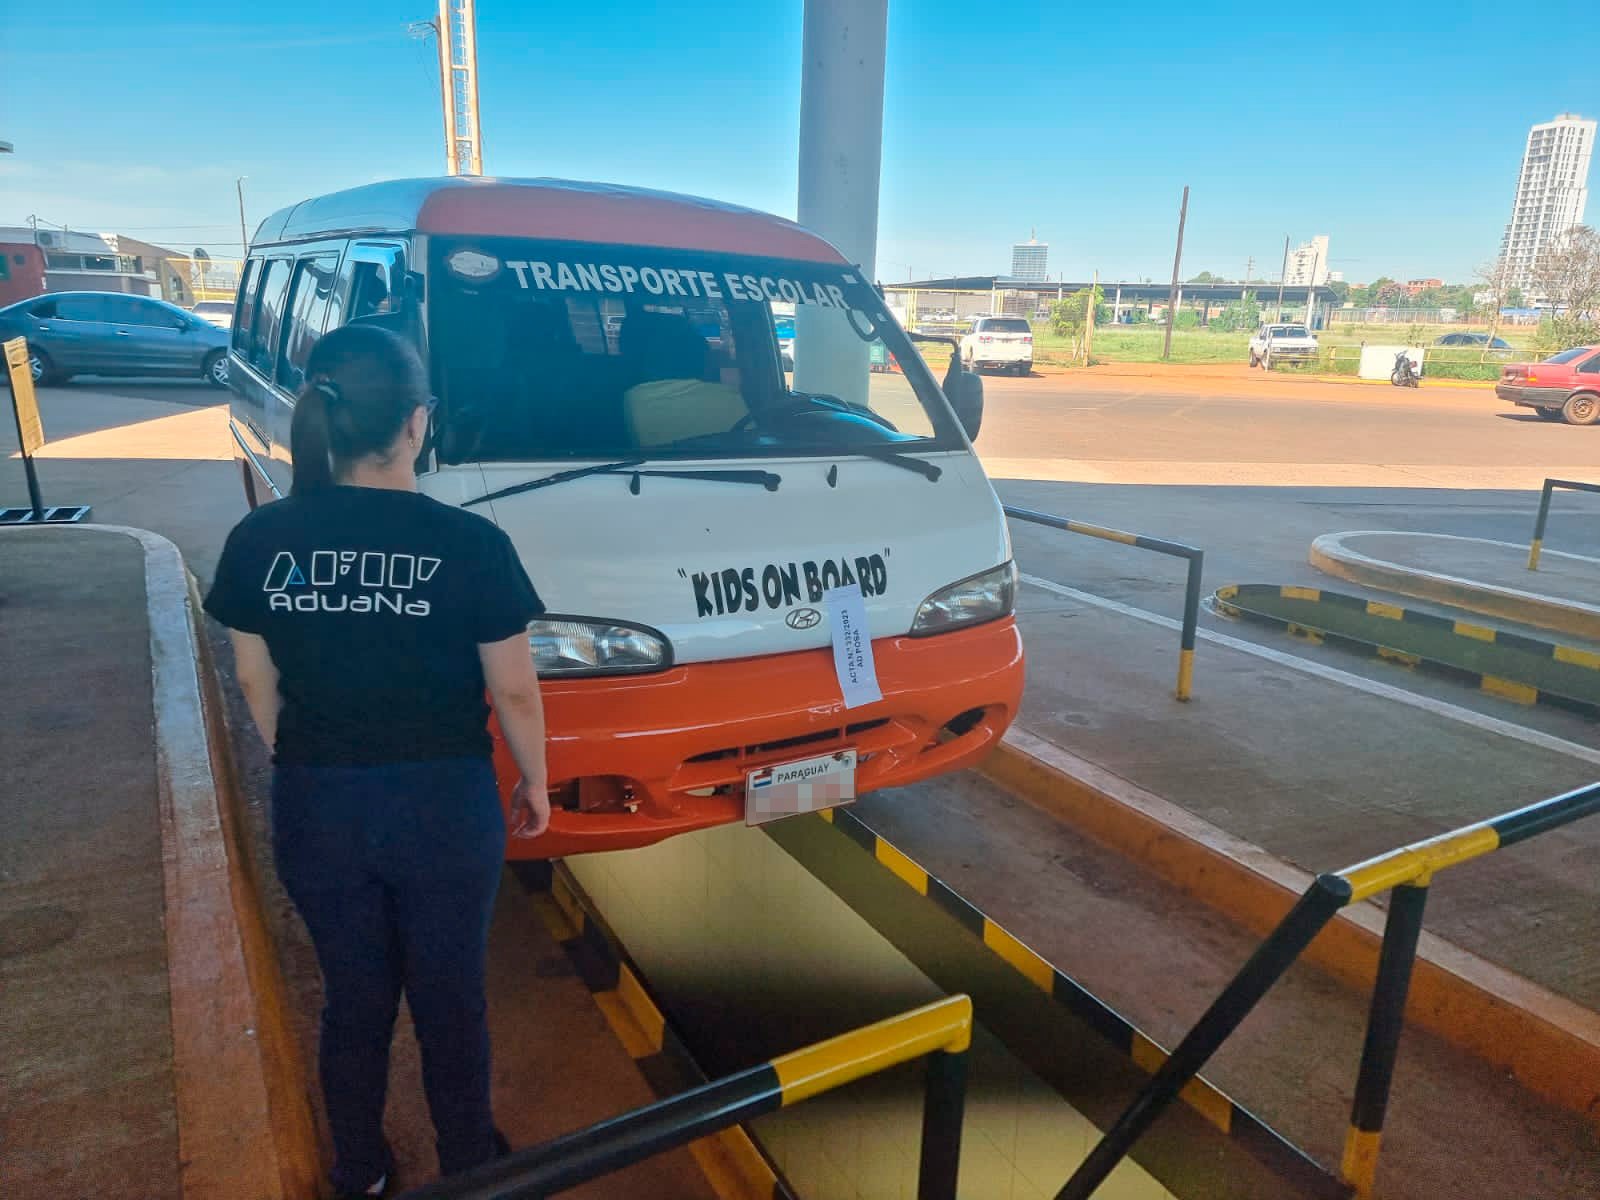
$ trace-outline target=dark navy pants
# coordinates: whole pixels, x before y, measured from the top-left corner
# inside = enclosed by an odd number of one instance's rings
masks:
[[[325,985],[319,1053],[320,1077],[336,1155],[333,1183],[338,1190],[361,1191],[392,1167],[382,1129],[392,1030],[403,990],[421,1048],[425,1091],[434,1125],[441,1173],[449,1175],[495,1158],[496,1138],[490,1103],[490,1048],[486,1021],[485,964],[488,928],[503,862],[506,829],[489,761],[460,759],[355,768],[278,766],[273,777],[273,844],[277,870],[315,945]]]

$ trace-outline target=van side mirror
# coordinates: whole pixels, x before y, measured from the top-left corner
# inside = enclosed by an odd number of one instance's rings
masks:
[[[976,374],[960,369],[946,377],[947,397],[959,421],[969,440],[976,442],[982,423],[984,402],[983,380]]]

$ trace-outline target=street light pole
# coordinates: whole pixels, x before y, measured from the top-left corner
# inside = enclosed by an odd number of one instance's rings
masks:
[[[240,257],[241,263],[248,257],[249,247],[249,239],[246,227],[245,210],[242,192],[242,182],[248,177],[237,177],[236,182],[236,188],[238,196],[240,226],[241,236],[241,253]]]

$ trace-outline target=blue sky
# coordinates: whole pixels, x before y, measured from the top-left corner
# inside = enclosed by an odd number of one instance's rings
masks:
[[[1528,126],[1565,110],[1600,116],[1591,6],[1558,0],[1525,10],[1469,2],[1330,6],[1205,3],[1078,7],[1058,3],[891,0],[878,277],[1006,271],[1010,245],[1034,229],[1050,246],[1051,275],[1167,278],[1181,187],[1192,187],[1183,273],[1241,274],[1253,255],[1258,278],[1277,274],[1284,236],[1330,235],[1332,265],[1352,280],[1433,275],[1460,281],[1497,251]],[[141,9],[135,29],[126,3],[80,0],[65,23],[45,5],[13,10],[0,56],[0,134],[17,152],[0,160],[0,225],[42,220],[234,254],[239,233],[233,180],[243,174],[250,223],[297,199],[377,179],[441,173],[443,157],[435,50],[406,37],[407,21],[433,15],[429,0],[236,6],[175,0]],[[802,0],[581,4],[479,0],[479,70],[486,173],[599,179],[702,194],[794,215]]]

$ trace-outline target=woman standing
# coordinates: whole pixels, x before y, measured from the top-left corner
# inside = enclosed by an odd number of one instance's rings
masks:
[[[272,830],[275,865],[315,944],[325,989],[319,1049],[320,1078],[335,1149],[334,1189],[343,1196],[382,1195],[394,1168],[382,1128],[392,1029],[403,990],[415,1025],[441,1172],[450,1175],[490,1160],[506,1148],[492,1120],[484,977],[487,931],[504,858],[505,827],[492,768],[486,689],[522,777],[512,799],[511,836],[535,837],[548,825],[543,713],[525,627],[543,608],[507,536],[485,519],[420,495],[413,466],[425,438],[431,399],[424,367],[407,342],[376,326],[352,325],[332,331],[313,348],[292,421],[292,496],[248,514],[228,538],[205,609],[231,631],[239,679],[256,725],[273,753]]]

